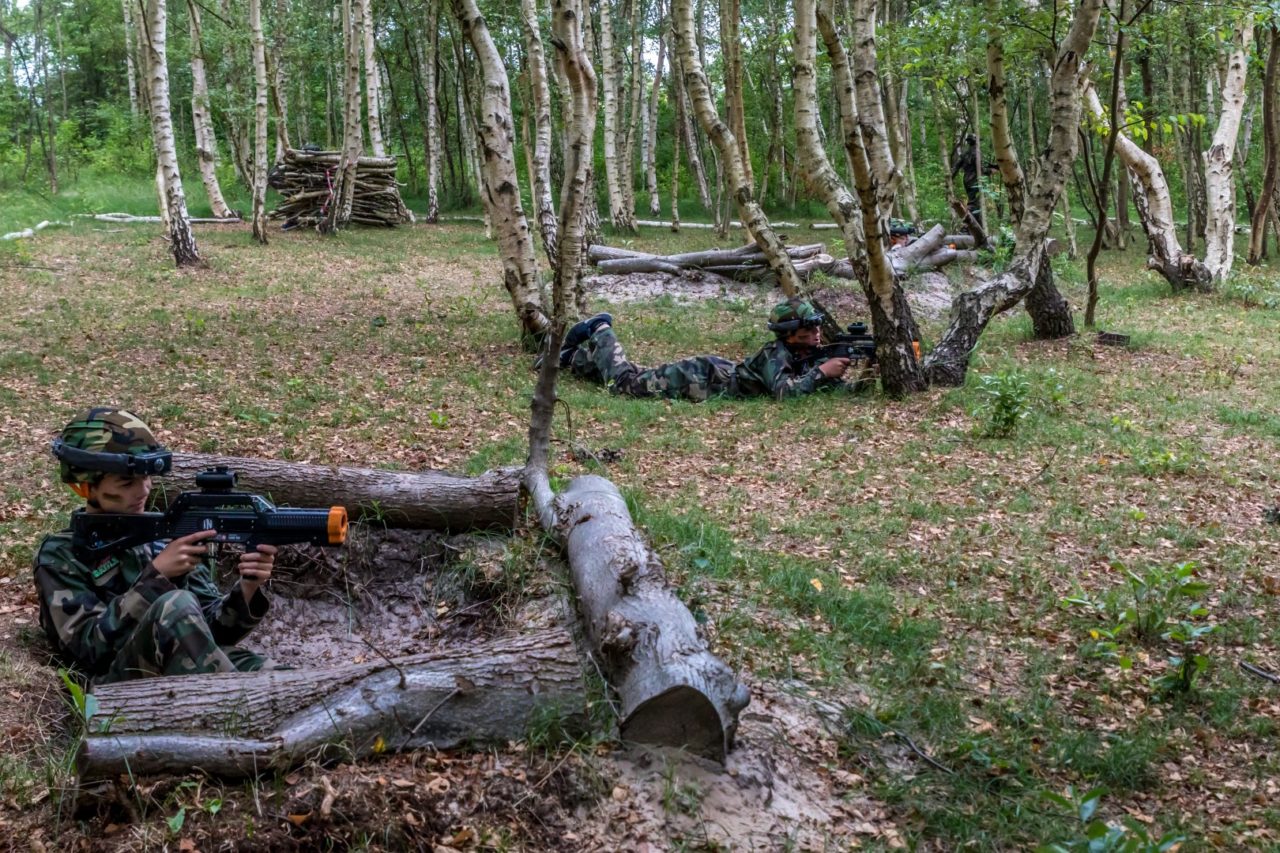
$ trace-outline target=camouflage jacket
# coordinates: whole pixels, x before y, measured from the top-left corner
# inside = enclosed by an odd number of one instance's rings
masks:
[[[819,361],[798,359],[781,340],[774,340],[736,367],[736,395],[741,396],[770,396],[776,399],[802,396],[823,388],[835,387],[842,383],[839,378],[826,378],[818,368]]]
[[[218,645],[235,645],[262,619],[270,604],[261,589],[246,603],[238,581],[226,595],[220,593],[207,560],[183,576],[169,580],[155,570],[151,557],[160,550],[155,544],[124,549],[92,565],[82,561],[73,550],[70,530],[64,530],[44,538],[34,558],[34,575],[41,608],[41,622],[50,641],[67,662],[76,664],[92,675],[104,673],[152,603],[166,592],[184,589],[194,594]]]

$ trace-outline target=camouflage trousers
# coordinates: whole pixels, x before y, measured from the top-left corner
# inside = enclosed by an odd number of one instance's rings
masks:
[[[570,365],[572,372],[579,377],[604,384],[615,394],[645,398],[649,397],[680,398],[701,402],[716,396],[732,394],[735,375],[734,364],[729,360],[714,356],[698,356],[665,364],[652,368],[643,368],[629,362],[611,326],[598,331],[575,351]]]
[[[158,597],[143,614],[137,627],[119,650],[107,672],[93,678],[93,684],[103,684],[151,676],[244,671],[255,671],[272,666],[267,659],[249,650],[233,646],[218,646],[194,594],[184,590],[174,590]]]

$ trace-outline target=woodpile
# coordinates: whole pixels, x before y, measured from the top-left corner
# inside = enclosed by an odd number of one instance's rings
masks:
[[[762,251],[753,243],[732,249],[698,251],[664,256],[594,244],[588,248],[588,258],[600,272],[609,274],[658,273],[681,275],[712,273],[740,281],[769,281],[774,277]],[[888,256],[896,274],[902,276],[933,269],[958,261],[976,262],[975,239],[968,235],[947,235],[940,224],[909,244],[892,248]],[[856,275],[848,259],[827,255],[823,243],[786,248],[799,275],[806,279],[816,270],[834,277],[853,279]]]
[[[268,214],[271,219],[284,220],[283,230],[316,225],[324,220],[330,205],[335,204],[341,153],[334,151],[316,151],[287,149],[282,161],[275,164],[268,176],[268,185],[284,197],[280,205]],[[396,157],[361,157],[357,162],[356,185],[350,221],[363,224],[390,227],[413,221],[413,216],[401,199],[396,178]]]

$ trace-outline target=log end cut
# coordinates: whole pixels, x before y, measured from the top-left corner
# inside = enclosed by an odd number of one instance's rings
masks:
[[[620,733],[622,740],[652,745],[678,747],[723,764],[730,744],[720,714],[714,704],[700,691],[688,686],[680,686],[648,699],[635,709],[622,723]]]

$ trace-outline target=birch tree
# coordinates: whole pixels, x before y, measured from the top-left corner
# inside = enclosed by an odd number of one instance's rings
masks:
[[[534,135],[535,141],[532,154],[533,172],[533,202],[545,253],[552,270],[557,267],[557,218],[552,200],[550,167],[551,149],[551,96],[546,67],[546,61],[539,29],[536,0],[521,0],[521,7],[535,127]]]
[[[335,234],[349,223],[353,203],[358,163],[363,147],[363,132],[360,111],[360,33],[357,18],[359,0],[343,0],[341,8],[344,66],[344,94],[343,145],[334,187],[329,196],[327,216],[316,228],[322,233]]]
[[[716,110],[709,83],[697,53],[691,0],[673,0],[674,52],[679,55],[683,77],[692,101],[692,106],[704,130],[711,139],[725,168],[725,185],[734,199],[741,221],[765,256],[784,294],[790,297],[800,293],[801,282],[792,262],[753,194],[744,169],[737,142],[731,130],[720,118]]]
[[[550,331],[550,320],[542,308],[532,237],[521,203],[517,170],[513,153],[514,131],[507,71],[486,24],[474,0],[450,0],[454,15],[479,62],[483,84],[478,133],[483,148],[481,189],[496,231],[504,272],[504,284],[513,302],[526,346],[537,347]]]
[[[360,8],[361,26],[361,38],[363,47],[364,72],[366,96],[366,107],[371,155],[375,157],[386,157],[384,138],[382,131],[379,76],[375,50],[376,22],[372,12],[372,0],[358,0]]]
[[[144,23],[142,42],[146,56],[152,133],[159,168],[164,180],[164,209],[169,221],[169,238],[171,250],[178,267],[191,266],[202,262],[191,230],[185,197],[182,186],[172,122],[166,48],[167,20],[166,0],[145,0],[146,4],[141,17]]]
[[[255,120],[253,184],[252,189],[252,232],[255,240],[264,245],[268,242],[265,205],[267,174],[267,118],[268,82],[266,64],[266,51],[261,12],[261,0],[249,0],[249,23],[252,42],[252,58],[254,70],[255,90],[254,116]]]
[[[850,259],[863,286],[871,314],[882,385],[886,394],[896,397],[923,390],[927,384],[916,357],[914,343],[919,336],[910,308],[888,257],[889,243],[888,224],[867,150],[863,123],[855,101],[855,87],[850,64],[836,25],[833,0],[824,0],[817,9],[813,0],[795,0],[796,34],[794,88],[795,92],[797,148],[811,179],[820,187],[832,216],[841,227]],[[840,109],[845,151],[852,167],[859,197],[856,209],[851,193],[841,182],[826,157],[818,135],[814,59],[816,51],[815,25],[820,29],[831,61],[833,86]],[[856,0],[853,8],[855,17],[874,14],[874,3]]]
[[[1223,283],[1233,266],[1236,205],[1236,193],[1233,169],[1234,154],[1244,107],[1247,58],[1253,36],[1252,17],[1246,15],[1236,26],[1234,46],[1227,60],[1227,70],[1222,89],[1222,106],[1217,127],[1210,148],[1204,152],[1207,211],[1205,265],[1215,283]]]
[[[628,231],[636,231],[633,212],[628,208],[624,182],[623,152],[618,145],[623,133],[622,98],[618,87],[621,73],[612,0],[599,0],[600,52],[602,60],[602,80],[604,117],[603,144],[606,186],[609,200],[610,220],[615,228]]]
[[[191,108],[197,158],[203,184],[214,216],[222,218],[234,217],[222,194],[216,170],[217,154],[216,138],[211,117],[200,10],[195,0],[187,0],[191,46],[191,65],[193,92]]]
[[[993,149],[1010,205],[1010,220],[1015,226],[1021,222],[1024,206],[1025,179],[1014,144],[1009,122],[1004,67],[1003,26],[999,19],[999,0],[988,0],[987,7],[990,18],[991,32],[987,46],[988,89]]]

